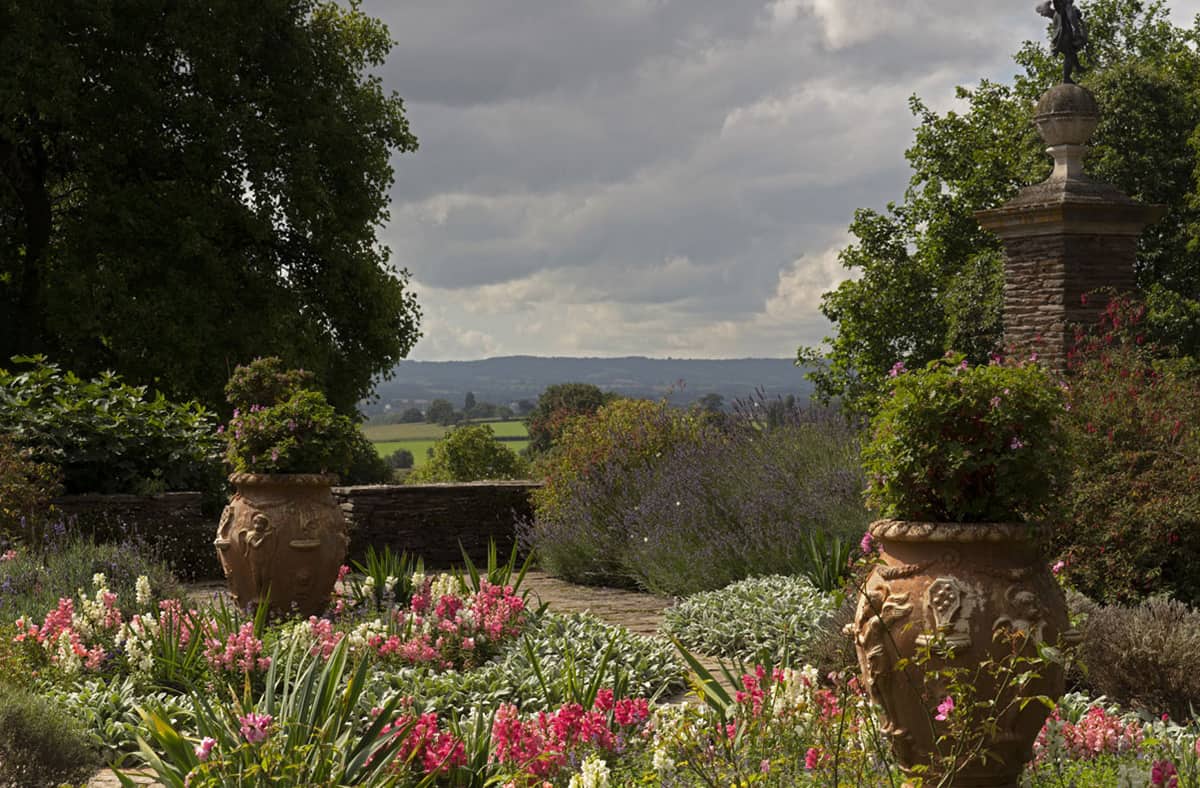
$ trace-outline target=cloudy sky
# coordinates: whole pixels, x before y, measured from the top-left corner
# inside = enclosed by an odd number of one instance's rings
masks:
[[[915,92],[938,110],[952,107],[954,85],[1012,77],[1011,52],[1046,29],[1028,0],[389,0],[366,0],[364,10],[386,21],[397,44],[382,72],[385,87],[402,95],[421,150],[396,158],[390,222],[382,233],[397,265],[409,269],[424,314],[423,337],[410,357],[423,360],[469,359],[512,354],[590,356],[791,357],[799,344],[817,343],[831,328],[818,312],[819,296],[847,275],[835,259],[856,206],[880,208],[901,195],[908,176],[902,153],[911,141],[913,121],[906,100]],[[1177,23],[1189,22],[1200,10],[1200,0],[1169,0]]]

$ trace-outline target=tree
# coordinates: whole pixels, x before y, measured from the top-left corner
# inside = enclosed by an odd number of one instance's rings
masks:
[[[413,454],[410,450],[401,448],[391,453],[387,458],[387,463],[391,469],[409,469],[413,467],[415,458]]]
[[[529,415],[534,409],[536,407],[535,402],[528,399],[521,399],[516,404],[516,408],[517,414],[523,417]]]
[[[913,173],[902,203],[889,203],[885,211],[858,210],[849,229],[855,241],[841,252],[841,263],[857,275],[823,296],[821,311],[838,328],[827,349],[800,348],[796,363],[816,367],[809,375],[823,401],[838,397],[849,411],[870,411],[889,369],[899,360],[914,369],[952,349],[965,353],[971,362],[984,362],[1002,336],[1002,258],[997,238],[979,227],[972,212],[1004,203],[1022,186],[1043,180],[1052,166],[1030,121],[1037,98],[1057,77],[1059,67],[1040,43],[1027,42],[1014,58],[1022,70],[1010,86],[983,80],[976,88],[957,91],[968,109],[939,115],[914,96],[910,103],[918,121],[914,144],[906,154]],[[1103,115],[1087,161],[1091,175],[1114,184],[1136,199],[1169,205],[1167,217],[1148,228],[1140,240],[1137,271],[1140,286],[1184,316],[1197,313],[1200,290],[1200,174],[1195,162],[1200,143],[1200,27],[1187,31],[1172,26],[1160,1],[1144,4],[1131,0],[1095,0],[1084,7],[1091,39],[1091,70],[1079,80],[1096,95]]]
[[[448,425],[456,421],[456,413],[453,406],[448,400],[442,399],[434,399],[430,404],[425,414],[425,420],[429,423],[434,423],[444,425]]]
[[[548,451],[556,441],[570,417],[595,413],[600,407],[616,398],[615,394],[602,392],[596,385],[582,383],[563,383],[549,386],[543,391],[529,417],[527,428],[530,438],[529,450],[534,453]]]
[[[383,63],[391,44],[385,25],[357,10],[324,0],[276,0],[260,3],[191,0],[102,3],[24,3],[0,1],[0,359],[39,351],[84,377],[111,369],[133,383],[151,385],[173,399],[195,399],[222,409],[221,386],[235,365],[277,354],[290,366],[311,370],[332,404],[346,414],[370,391],[373,377],[388,373],[417,340],[419,313],[405,272],[390,268],[375,231],[386,218],[392,154],[416,149],[399,96],[386,94],[371,70]]]
[[[425,416],[419,408],[412,407],[404,410],[400,417],[401,423],[419,423],[425,420]]]
[[[512,409],[506,405],[496,406],[495,416],[503,421],[507,421],[513,419],[514,413]]]
[[[724,404],[724,397],[718,393],[707,393],[697,401],[698,406],[706,412],[714,414],[723,412]]]
[[[465,416],[470,417],[477,404],[475,394],[468,390],[464,398],[463,412]]]
[[[496,441],[494,432],[488,424],[464,424],[452,430],[446,437],[434,444],[429,462],[412,473],[407,479],[411,483],[446,482],[465,482],[483,480],[498,480],[528,478],[528,468],[524,460],[508,448]]]

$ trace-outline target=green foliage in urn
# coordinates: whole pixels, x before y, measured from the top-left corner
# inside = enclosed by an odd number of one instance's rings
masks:
[[[345,475],[352,464],[358,427],[351,419],[336,412],[320,391],[306,388],[313,378],[302,370],[287,370],[279,358],[265,358],[237,368],[226,387],[227,400],[235,409],[225,432],[227,440],[226,461],[235,472],[268,473],[330,473]]]
[[[1036,364],[971,366],[959,355],[930,362],[923,370],[905,373],[902,363],[893,368],[892,389],[872,423],[872,437],[862,456],[868,478],[867,503],[884,517],[908,520],[966,522],[1002,522],[1035,519],[1055,499],[1066,473],[1059,418],[1063,412],[1063,393]]]

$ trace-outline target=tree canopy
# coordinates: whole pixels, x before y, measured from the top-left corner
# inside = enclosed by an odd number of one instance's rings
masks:
[[[0,358],[40,352],[84,376],[110,369],[175,398],[195,398],[219,408],[223,383],[233,368],[258,356],[279,355],[288,365],[311,370],[333,404],[346,413],[370,391],[374,378],[391,370],[417,340],[419,313],[405,271],[392,269],[375,232],[386,219],[391,153],[416,149],[400,97],[386,94],[370,69],[382,63],[392,45],[385,25],[358,10],[322,0],[129,0],[38,3],[0,0]]]
[[[1020,69],[1011,85],[984,80],[974,88],[957,89],[964,110],[937,114],[915,95],[910,106],[918,121],[913,146],[905,153],[913,172],[902,201],[879,211],[860,208],[849,228],[854,240],[839,256],[853,276],[823,297],[821,311],[838,330],[826,348],[801,347],[796,363],[817,367],[810,375],[821,399],[840,398],[850,411],[870,411],[891,366],[901,360],[914,369],[952,349],[979,363],[998,347],[1002,334],[1002,256],[997,238],[977,225],[973,211],[997,206],[1014,196],[1020,187],[1043,180],[1053,166],[1031,121],[1037,97],[1059,79],[1059,65],[1042,44],[1027,41],[1013,58]],[[1080,83],[1094,93],[1103,114],[1085,165],[1090,175],[1114,184],[1135,199],[1168,205],[1167,216],[1147,229],[1139,241],[1137,280],[1158,314],[1159,339],[1194,356],[1200,348],[1200,168],[1196,167],[1200,141],[1200,19],[1190,31],[1172,25],[1163,3],[1134,0],[1095,0],[1082,3],[1091,41]]]

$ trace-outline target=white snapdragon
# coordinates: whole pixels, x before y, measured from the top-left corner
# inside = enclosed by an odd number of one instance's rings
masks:
[[[135,599],[139,607],[148,607],[151,603],[153,599],[153,595],[150,580],[146,575],[139,575],[135,584]]]
[[[653,749],[652,762],[652,766],[654,770],[659,776],[664,778],[673,774],[676,769],[676,764],[669,754],[665,746],[657,746]]]
[[[375,595],[375,590],[376,586],[374,576],[370,575],[366,575],[362,582],[361,588],[363,596],[368,599],[373,599]]]
[[[399,578],[390,575],[386,577],[384,584],[384,593],[386,597],[390,599],[394,596],[394,590]]]
[[[59,633],[56,643],[55,656],[56,665],[66,674],[78,674],[82,669],[82,661],[75,651],[69,631],[64,630]]]
[[[583,763],[580,773],[573,775],[567,788],[609,788],[610,772],[606,762],[593,753]]]
[[[148,613],[133,617],[130,622],[121,628],[116,637],[117,645],[123,647],[127,661],[134,671],[146,675],[152,674],[154,666],[154,641],[161,632],[160,625],[154,614]]]
[[[361,623],[348,633],[347,638],[350,650],[354,652],[360,652],[368,648],[371,640],[375,637],[387,638],[387,626],[379,620],[370,620]]]
[[[434,605],[444,596],[457,594],[460,588],[457,578],[452,575],[443,573],[436,576],[431,585],[431,600]]]

